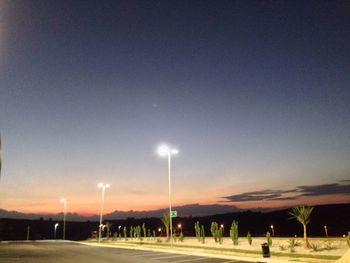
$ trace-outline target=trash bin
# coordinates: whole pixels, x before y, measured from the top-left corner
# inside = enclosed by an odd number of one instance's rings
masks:
[[[270,252],[268,243],[265,243],[261,244],[262,249],[262,253],[263,257],[270,257]]]

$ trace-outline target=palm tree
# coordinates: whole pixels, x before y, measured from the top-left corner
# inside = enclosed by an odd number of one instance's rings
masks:
[[[303,225],[304,235],[305,247],[309,248],[310,246],[307,236],[307,226],[309,223],[311,219],[311,214],[314,208],[315,207],[303,206],[296,206],[298,207],[293,207],[289,213],[290,214],[292,219],[296,219],[298,221]]]
[[[170,220],[170,216],[169,214],[165,214],[161,219],[161,220],[165,227],[166,228],[166,232],[167,240],[169,240],[169,236]]]

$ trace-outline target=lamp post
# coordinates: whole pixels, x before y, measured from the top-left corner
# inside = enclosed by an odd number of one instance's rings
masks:
[[[220,226],[222,233],[223,237],[224,235],[224,224],[221,224]]]
[[[64,214],[63,221],[63,240],[65,240],[66,224],[66,213],[67,201],[63,198],[62,197],[61,201],[63,204],[64,205],[63,210],[63,216]]]
[[[56,234],[57,228],[59,225],[57,222],[54,226],[54,239],[56,239]]]
[[[271,225],[270,227],[272,231],[272,236],[276,235],[275,234],[274,229],[274,225]]]
[[[168,177],[169,197],[169,216],[170,230],[171,248],[173,245],[173,239],[172,220],[172,215],[171,196],[171,159],[172,155],[174,155],[178,154],[178,150],[177,149],[173,149],[166,145],[162,145],[158,147],[158,154],[163,157],[167,157],[168,159]]]
[[[102,194],[101,203],[100,216],[99,233],[99,242],[101,241],[102,227],[103,226],[102,223],[102,219],[103,211],[104,201],[105,189],[110,187],[110,184],[106,184],[100,183],[98,184],[98,188],[102,188]]]
[[[328,226],[324,225],[325,234],[328,239],[328,232],[327,227]]]

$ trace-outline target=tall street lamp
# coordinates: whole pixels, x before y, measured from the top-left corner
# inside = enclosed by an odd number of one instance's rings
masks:
[[[62,197],[61,201],[63,204],[64,205],[63,210],[63,216],[64,214],[63,223],[63,240],[65,240],[66,224],[66,213],[67,201],[63,198]]]
[[[275,236],[275,230],[274,225],[271,225],[270,227],[272,231],[272,236]]]
[[[56,239],[56,234],[57,228],[59,225],[57,222],[54,226],[54,239]]]
[[[174,155],[178,154],[178,150],[177,149],[173,149],[166,145],[162,145],[158,147],[158,154],[163,157],[167,157],[168,159],[168,176],[169,196],[169,214],[170,232],[171,246],[173,246],[173,239],[172,220],[172,215],[171,196],[171,159],[172,155]]]
[[[102,188],[102,194],[101,203],[100,216],[99,233],[99,243],[101,239],[102,229],[102,219],[103,211],[104,201],[105,189],[110,187],[110,184],[106,184],[100,183],[98,184],[98,188]]]

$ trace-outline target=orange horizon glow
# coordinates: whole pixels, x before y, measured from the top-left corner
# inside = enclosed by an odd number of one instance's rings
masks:
[[[290,207],[303,204],[311,206],[319,205],[334,204],[349,203],[350,201],[349,196],[343,195],[329,195],[327,196],[306,198],[304,199],[298,199],[286,202],[280,201],[261,201],[247,202],[225,203],[212,202],[202,203],[198,203],[201,205],[216,205],[214,204],[231,205],[241,209],[246,210],[260,208],[279,208]],[[15,211],[24,213],[37,214],[54,215],[59,213],[63,213],[63,205],[57,202],[59,204],[37,207],[36,205],[30,206],[31,205],[12,207],[1,207],[8,211]],[[108,214],[117,211],[125,212],[136,211],[150,211],[168,208],[168,204],[164,203],[159,205],[150,205],[144,206],[140,205],[130,208],[129,204],[125,204],[117,206],[114,202],[104,203],[104,214]],[[80,205],[75,202],[71,204],[67,200],[67,213],[75,213],[84,216],[88,216],[99,215],[100,203],[94,202],[94,208],[89,204]],[[174,203],[173,207],[188,205],[195,203],[183,202],[181,203]]]

